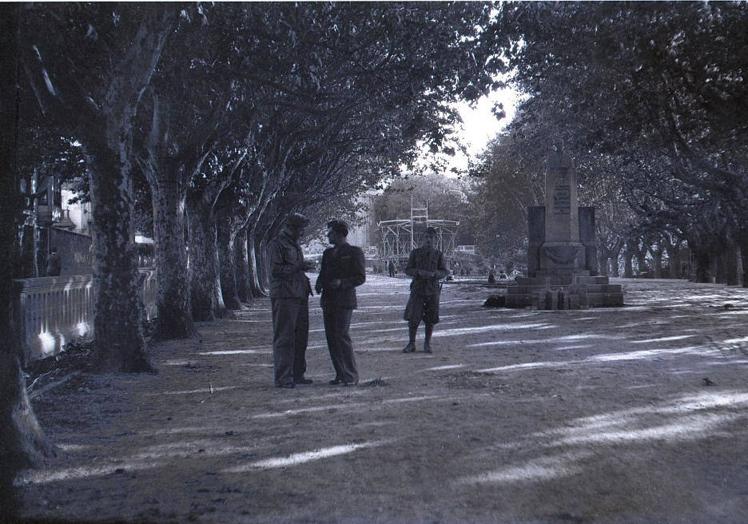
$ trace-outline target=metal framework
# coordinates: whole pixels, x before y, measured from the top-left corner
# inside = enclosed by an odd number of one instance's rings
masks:
[[[380,229],[382,240],[382,250],[380,256],[382,261],[387,262],[391,260],[395,262],[407,260],[411,250],[418,246],[421,237],[428,226],[437,229],[437,243],[436,248],[440,250],[446,258],[451,259],[455,249],[455,240],[459,221],[428,218],[428,207],[413,207],[411,202],[411,215],[409,219],[398,219],[381,221],[377,224]]]

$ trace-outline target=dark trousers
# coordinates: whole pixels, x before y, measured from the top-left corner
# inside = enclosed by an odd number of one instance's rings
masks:
[[[349,333],[350,324],[353,310],[348,308],[332,307],[324,307],[323,311],[324,327],[331,359],[336,373],[336,378],[347,383],[358,383],[358,374],[351,339]]]
[[[272,298],[273,343],[274,381],[277,386],[293,383],[295,379],[303,378],[306,369],[305,353],[307,348],[309,323],[308,310],[308,299],[280,298]]]

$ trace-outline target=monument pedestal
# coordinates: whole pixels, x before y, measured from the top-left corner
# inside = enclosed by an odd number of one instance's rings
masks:
[[[623,306],[623,293],[620,285],[611,285],[607,276],[598,276],[595,241],[594,207],[578,207],[575,170],[572,161],[559,147],[550,157],[546,166],[545,206],[536,206],[528,208],[528,277],[516,277],[516,285],[507,288],[506,307],[513,308],[535,307],[539,309],[576,309],[590,307]]]
[[[538,309],[581,309],[591,307],[618,307],[623,306],[623,293],[620,285],[610,283],[607,276],[590,275],[588,271],[579,271],[569,274],[555,274],[549,275],[541,273],[532,277],[516,277],[516,285],[508,287],[506,298],[506,308],[519,308],[534,307]]]

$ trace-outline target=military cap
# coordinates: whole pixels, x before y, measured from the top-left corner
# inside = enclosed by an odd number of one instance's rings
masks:
[[[304,227],[308,225],[309,221],[303,214],[297,213],[292,213],[287,216],[286,220],[286,224],[293,227]]]
[[[425,234],[431,236],[437,236],[437,230],[433,227],[427,227],[425,231]]]

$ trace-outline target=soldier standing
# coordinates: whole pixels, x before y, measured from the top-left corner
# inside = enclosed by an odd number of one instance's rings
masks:
[[[403,350],[404,353],[414,352],[416,348],[415,344],[417,329],[422,320],[425,324],[425,333],[424,352],[431,353],[431,339],[433,331],[433,326],[439,322],[440,279],[444,278],[448,273],[442,253],[434,247],[437,233],[433,227],[428,227],[423,235],[422,246],[411,251],[406,268],[405,273],[413,278],[410,288],[410,295],[403,318],[409,322],[409,341]]]
[[[313,268],[313,263],[304,260],[301,248],[298,242],[308,221],[302,214],[294,213],[287,217],[279,235],[268,244],[268,251],[271,268],[270,286],[272,307],[273,339],[274,382],[277,387],[286,388],[294,388],[296,384],[309,384],[313,381],[305,378],[306,364],[305,355],[307,347],[309,323],[308,316],[308,298],[311,293],[311,285],[304,272]]]
[[[346,223],[338,220],[333,220],[327,224],[328,228],[327,237],[332,246],[324,251],[319,275],[315,285],[316,292],[321,293],[321,304],[328,347],[335,372],[335,378],[330,381],[330,385],[347,384],[358,384],[358,374],[349,331],[353,308],[357,307],[356,287],[364,283],[366,278],[364,253],[360,248],[347,243],[348,228]]]

